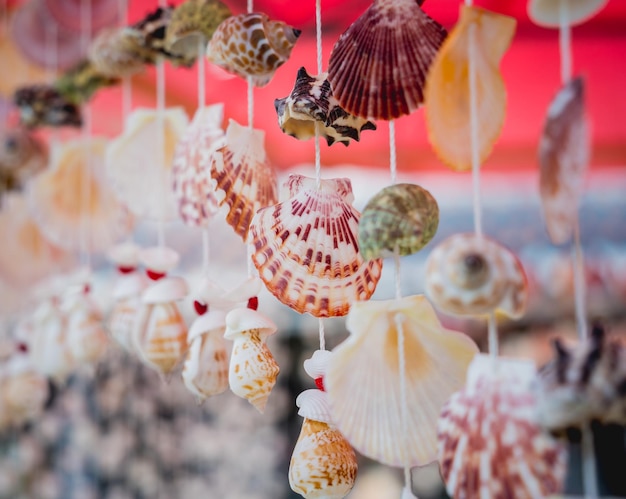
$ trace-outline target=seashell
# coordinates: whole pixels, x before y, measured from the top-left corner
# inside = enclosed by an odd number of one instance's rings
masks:
[[[231,119],[226,132],[225,145],[213,153],[210,172],[217,202],[219,206],[227,206],[228,210],[226,220],[236,233],[246,241],[250,223],[256,212],[261,208],[275,204],[277,200],[277,179],[275,171],[267,159],[264,147],[265,131],[242,126]]]
[[[341,106],[348,112],[364,118],[389,120],[413,113],[424,101],[424,84],[430,64],[446,36],[446,31],[442,26],[428,16],[415,0],[374,0],[373,4],[342,34],[334,46],[329,60],[328,75],[334,94]]]
[[[259,87],[265,86],[272,78],[275,72],[288,58],[301,32],[283,22],[270,20],[268,16],[262,13],[249,13],[229,17],[220,24],[209,42],[206,54],[209,61],[229,72],[244,78],[250,77],[253,84]]]
[[[257,277],[249,277],[237,287],[225,294],[225,299],[236,305],[239,303],[247,303],[249,299],[255,297],[260,293],[262,286],[262,281]],[[231,305],[231,309],[235,307]]]
[[[529,0],[527,6],[528,16],[535,24],[545,27],[557,28],[562,25],[575,26],[583,23],[595,15],[606,6],[608,0]]]
[[[177,215],[176,200],[171,190],[171,171],[175,148],[187,125],[187,116],[181,107],[166,109],[160,119],[158,110],[148,109],[135,109],[127,118],[123,134],[110,143],[106,153],[106,166],[109,177],[120,196],[135,215],[153,219],[172,219]],[[153,145],[164,144],[162,148]]]
[[[44,407],[49,395],[49,389],[47,379],[36,371],[29,354],[18,352],[4,360],[4,372],[0,379],[0,397],[2,401],[2,419],[14,425],[20,425],[28,421],[33,421],[43,413]]]
[[[46,145],[28,131],[20,127],[0,129],[0,200],[5,191],[22,190],[28,181],[47,166],[48,156]]]
[[[29,200],[35,219],[46,236],[56,244],[70,250],[87,250],[91,252],[103,251],[112,246],[115,242],[129,233],[133,226],[133,218],[117,197],[105,177],[104,167],[105,139],[93,139],[72,140],[52,149],[51,167],[32,181],[29,187]]]
[[[179,215],[186,224],[194,226],[206,226],[218,209],[218,205],[211,185],[210,166],[213,153],[218,149],[224,146],[224,133],[221,127],[224,105],[220,103],[198,109],[191,123],[176,146],[172,168],[173,193],[178,203]]]
[[[272,207],[259,210],[251,224],[250,241],[253,246],[252,259],[267,289],[283,303],[300,313],[308,313],[317,317],[342,316],[348,313],[351,303],[358,300],[367,300],[373,293],[381,274],[382,262],[376,259],[365,263],[359,252],[356,234],[358,227],[359,212],[351,205],[353,198],[349,179],[332,179],[322,180],[318,189],[315,179],[291,174],[285,186],[289,191],[289,199]]]
[[[463,5],[459,21],[437,54],[429,71],[425,91],[425,114],[429,139],[438,156],[446,165],[455,170],[469,170],[472,166],[469,70],[469,59],[471,51],[475,66],[477,115],[475,119],[478,130],[478,154],[480,163],[484,162],[489,155],[502,129],[506,110],[506,89],[498,68],[499,63],[511,42],[516,26],[516,19],[479,8]]]
[[[329,397],[333,420],[337,427],[360,453],[390,466],[413,466],[427,464],[436,458],[436,426],[441,408],[451,394],[463,386],[468,365],[478,350],[473,341],[464,334],[443,328],[432,307],[422,294],[395,300],[355,302],[347,317],[346,326],[351,335],[334,350],[323,382]],[[402,340],[404,346],[406,391],[404,397],[401,391],[401,377],[398,344]],[[402,406],[406,402],[407,423],[403,425]]]
[[[534,420],[535,399],[529,386],[534,373],[533,363],[525,360],[494,358],[479,353],[469,366],[467,384],[463,389],[453,395],[443,408],[437,430],[438,446],[438,458],[448,494],[456,498],[488,497],[495,498],[511,497],[512,491],[515,497],[524,498],[547,497],[560,492],[565,470],[565,454],[557,442],[541,432]]]
[[[144,70],[146,63],[152,62],[152,56],[142,48],[130,29],[122,27],[101,30],[90,45],[88,54],[89,60],[96,71],[106,76],[119,78],[124,77],[129,77]]]
[[[439,209],[436,201],[430,192],[417,185],[403,183],[385,187],[368,202],[361,215],[358,235],[361,254],[367,260],[377,258],[393,256],[396,250],[400,256],[410,255],[422,249],[434,236],[437,230],[439,221]]]
[[[361,130],[376,130],[375,124],[365,119],[352,115],[343,109],[333,95],[326,73],[311,77],[303,66],[298,71],[293,90],[288,97],[274,101],[279,124],[283,132],[300,140],[307,140],[315,136],[316,127],[320,135],[325,138],[329,146],[335,143],[342,143],[347,147],[351,139],[359,141]]]
[[[149,271],[156,275],[157,279],[168,272],[174,269],[180,260],[180,255],[174,250],[170,248],[162,246],[157,246],[139,250],[139,259]],[[187,293],[184,291],[181,298]]]
[[[125,274],[118,277],[113,290],[113,296],[114,302],[107,322],[107,326],[112,336],[117,342],[121,346],[128,352],[132,352],[134,347],[133,342],[133,332],[135,328],[135,324],[141,308],[141,296],[146,287],[146,279],[137,271]]]
[[[29,128],[34,128],[42,126],[60,127],[65,126],[82,127],[82,116],[79,107],[61,94],[56,88],[46,85],[32,85],[19,88],[15,92],[13,96],[14,103],[19,109],[20,123]]]
[[[97,71],[91,62],[87,59],[80,62],[61,75],[55,82],[54,86],[64,98],[76,104],[81,104],[90,100],[96,92],[103,88],[119,84],[120,80],[114,76],[105,75]]]
[[[244,308],[238,308],[231,311],[226,317],[227,328],[224,337],[234,342],[229,365],[229,383],[231,390],[234,394],[247,399],[259,412],[263,413],[271,390],[275,383],[280,370],[269,349],[265,343],[267,337],[275,332],[277,328],[271,320],[255,310]]]
[[[125,242],[113,246],[107,253],[108,259],[122,272],[135,270],[140,261],[140,254],[141,248],[133,242]]]
[[[164,42],[166,50],[171,53],[191,59],[195,59],[198,54],[198,43],[205,45],[210,40],[220,23],[232,15],[229,8],[219,0],[187,0],[175,8],[167,25]]]
[[[426,263],[426,275],[425,290],[427,295],[439,309],[448,313],[462,315],[480,315],[493,313],[497,310],[514,319],[521,317],[524,313],[528,297],[527,279],[521,263],[513,253],[498,243],[486,237],[468,233],[453,235],[442,242],[431,252]]]
[[[307,359],[303,362],[304,370],[312,379],[316,380],[324,377],[330,362],[331,352],[327,350],[316,350],[313,354],[311,358]]]
[[[590,141],[585,113],[584,94],[584,83],[581,77],[567,83],[558,93],[550,105],[539,146],[540,182],[540,191],[544,218],[550,238],[554,244],[562,244],[571,239],[578,217],[578,205],[583,186],[583,180],[590,158]]]
[[[327,393],[318,389],[311,389],[301,392],[296,398],[296,404],[299,409],[298,414],[304,418],[319,422],[323,422],[332,425],[332,417]]]

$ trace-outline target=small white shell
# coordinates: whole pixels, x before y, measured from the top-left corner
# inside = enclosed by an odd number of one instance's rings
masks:
[[[96,363],[104,354],[109,340],[104,329],[102,313],[98,309],[87,291],[81,291],[64,299],[62,307],[66,315],[66,340],[75,363]]]
[[[327,370],[330,361],[331,351],[325,350],[316,350],[313,354],[311,358],[305,360],[303,364],[305,372],[314,380],[324,376]]]
[[[304,418],[311,420],[322,422],[332,425],[332,418],[327,393],[321,390],[315,389],[310,389],[302,392],[298,395],[295,402],[299,409],[298,414]]]
[[[188,287],[186,281],[180,277],[164,277],[147,287],[147,288],[142,295],[142,303],[147,304],[155,304],[164,303],[170,301],[175,301],[183,299],[188,293]]]
[[[137,267],[139,265],[141,248],[134,243],[130,242],[114,245],[107,253],[108,259],[118,267],[131,268]]]
[[[146,267],[148,269],[155,272],[161,272],[165,273],[170,271],[178,264],[180,257],[176,251],[170,248],[159,246],[142,249],[139,253],[139,259]]]

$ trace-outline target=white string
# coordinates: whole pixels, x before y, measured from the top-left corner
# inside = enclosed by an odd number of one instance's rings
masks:
[[[574,240],[571,252],[571,256],[573,269],[575,300],[575,309],[578,333],[580,339],[584,339],[588,337],[588,332],[586,316],[585,297],[586,293],[584,263],[584,258],[580,235],[580,227],[578,217],[577,217],[574,228]]]
[[[318,319],[319,333],[319,341],[320,345],[319,349],[321,350],[325,350],[326,349],[325,344],[325,329],[324,320],[321,318]]]
[[[473,200],[474,222],[475,233],[478,237],[482,237],[482,214],[480,184],[480,162],[479,151],[477,89],[476,52],[476,24],[471,24],[469,28],[469,45],[468,49],[469,73],[470,121],[472,174],[473,180]]]
[[[83,151],[85,163],[85,171],[81,188],[81,216],[80,239],[80,250],[82,262],[87,269],[91,270],[90,218],[91,190],[93,171],[91,152],[89,148],[91,136],[92,124],[92,119],[91,110],[89,102],[85,102],[83,109],[83,128],[82,132],[83,144]],[[81,17],[80,22],[82,31],[81,42],[83,49],[87,50],[90,41],[91,25],[91,5],[89,0],[81,0],[80,7],[80,13]]]
[[[253,11],[253,0],[248,0],[247,3],[247,13],[252,13]]]
[[[582,426],[581,444],[583,483],[584,498],[594,499],[599,497],[598,491],[597,475],[594,442],[594,437],[590,425],[588,424]]]
[[[323,66],[322,63],[322,29],[321,6],[321,0],[316,0],[315,8],[316,30],[317,69],[317,73],[321,75]]]
[[[253,84],[252,77],[248,75],[247,80],[247,87],[248,109],[248,124],[249,128],[253,128],[254,120],[254,99]],[[249,14],[253,12],[253,0],[248,0],[247,5],[247,11]]]
[[[160,199],[164,198],[166,193],[165,156],[165,122],[164,118],[165,106],[165,71],[163,58],[159,57],[156,64],[157,108],[157,163],[159,167],[159,173],[160,178],[158,195]],[[157,228],[158,246],[162,247],[165,246],[165,213],[158,214]]]
[[[314,126],[315,132],[315,138],[314,142],[315,146],[315,168],[316,188],[320,190],[321,184],[321,158],[320,135],[319,128],[316,122]]]
[[[569,13],[568,2],[564,0],[560,0],[559,21],[559,44],[560,52],[561,74],[561,79],[564,84],[571,79],[572,73],[572,58],[571,35],[571,29],[569,21]]]
[[[403,324],[403,315],[399,313],[394,316],[397,332],[397,347],[399,363],[399,381],[401,409],[401,417],[402,433],[404,437],[402,440],[402,452],[404,463],[404,475],[405,485],[408,490],[411,490],[411,472],[408,463],[408,451],[407,447],[408,439],[408,414],[406,372],[405,343]]]
[[[391,183],[395,184],[397,180],[397,158],[396,145],[395,122],[391,119],[389,122],[389,131],[390,153],[390,167]]]
[[[494,359],[498,356],[499,352],[499,340],[497,328],[497,323],[495,313],[491,313],[488,318],[488,349],[490,357]]]
[[[206,80],[205,71],[205,64],[206,64],[204,55],[205,51],[205,43],[203,37],[199,37],[198,45],[197,50],[198,84],[198,107],[201,109],[205,107],[206,103],[205,89],[206,85],[205,80]]]

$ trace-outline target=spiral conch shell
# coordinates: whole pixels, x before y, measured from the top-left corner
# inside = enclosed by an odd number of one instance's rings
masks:
[[[558,28],[563,25],[568,26],[575,26],[583,23],[596,14],[606,6],[609,0],[529,0],[527,7],[529,18],[535,23],[540,26]]]
[[[250,240],[253,247],[252,259],[267,289],[282,302],[300,313],[308,313],[317,317],[342,316],[348,312],[352,302],[367,299],[372,295],[381,274],[382,263],[379,259],[365,262],[359,252],[357,238],[359,213],[351,204],[353,199],[350,181],[346,179],[323,179],[317,189],[315,179],[291,174],[285,185],[289,192],[289,199],[272,207],[259,210],[251,225]]]
[[[207,57],[209,61],[232,73],[244,78],[250,77],[253,84],[259,87],[265,86],[272,78],[277,68],[281,66],[288,58],[301,32],[283,22],[270,20],[268,16],[262,13],[249,13],[230,17],[221,23],[211,38],[207,48]]]
[[[436,458],[436,426],[441,408],[451,394],[463,386],[467,368],[478,349],[472,340],[465,335],[442,327],[433,309],[423,295],[394,300],[354,302],[345,324],[351,335],[333,351],[324,384],[329,397],[333,421],[348,440],[360,453],[390,466],[413,466],[427,464]],[[401,392],[401,366],[399,344],[404,347],[406,392]],[[403,421],[403,411],[408,419]],[[406,411],[401,408],[404,402]]]
[[[446,239],[433,250],[426,263],[426,294],[438,308],[448,313],[463,315],[486,315],[499,311],[512,318],[519,318],[524,313],[528,296],[527,278],[520,262],[512,252],[491,239],[473,234],[456,234]]]
[[[472,166],[472,156],[469,61],[472,57],[476,77],[476,121],[478,140],[479,161],[484,163],[500,133],[504,122],[506,107],[506,89],[498,68],[499,63],[512,40],[516,24],[515,19],[476,7],[463,5],[459,21],[437,54],[428,74],[425,92],[425,114],[429,139],[440,159],[453,170],[469,170]]]
[[[248,400],[259,412],[263,413],[269,396],[280,370],[265,342],[268,336],[276,332],[277,328],[271,320],[255,310],[244,308],[238,308],[231,311],[226,317],[227,328],[224,337],[234,341],[229,368],[229,383],[232,393]]]

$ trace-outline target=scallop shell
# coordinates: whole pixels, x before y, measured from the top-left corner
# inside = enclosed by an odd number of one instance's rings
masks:
[[[521,263],[513,253],[493,240],[473,234],[455,234],[442,242],[432,251],[426,263],[426,278],[425,289],[427,295],[439,309],[448,313],[462,315],[482,315],[499,311],[512,318],[520,318],[524,313],[528,297],[527,279]]]
[[[578,205],[583,186],[583,180],[590,158],[590,141],[585,113],[584,96],[584,83],[581,77],[567,83],[558,93],[550,105],[539,146],[540,182],[540,189],[543,212],[549,236],[554,244],[563,244],[571,238],[578,219]]]
[[[534,368],[532,362],[500,358],[493,359],[486,355],[478,355],[470,365],[467,384],[461,391],[454,394],[443,408],[438,426],[438,458],[448,494],[458,499],[480,497],[501,498],[532,498],[547,497],[560,491],[565,469],[565,451],[554,440],[542,433],[534,420],[535,399],[530,389]]]
[[[302,66],[298,72],[293,90],[288,97],[274,101],[279,124],[283,132],[300,140],[307,140],[315,136],[316,127],[321,137],[325,138],[329,146],[335,143],[342,143],[347,146],[351,139],[359,141],[361,130],[376,130],[375,124],[362,118],[350,114],[342,108],[334,97],[326,73],[311,77]]]
[[[303,362],[303,366],[306,373],[313,379],[323,378],[330,362],[331,352],[327,350],[316,350],[313,354],[311,358],[307,359]]]
[[[436,458],[436,425],[441,408],[452,393],[463,386],[468,365],[477,352],[477,347],[471,339],[463,334],[442,327],[433,309],[423,295],[394,300],[359,302],[354,303],[345,323],[351,335],[334,350],[324,382],[329,397],[333,421],[359,453],[391,466],[413,466],[427,464]],[[404,397],[400,390],[401,378],[398,342],[403,341],[406,364],[406,392]],[[406,403],[408,421],[405,428],[402,419],[402,403]],[[400,327],[404,339],[400,340]]]
[[[250,77],[253,84],[259,87],[265,86],[272,78],[275,72],[288,58],[301,32],[283,22],[270,20],[268,16],[262,13],[249,13],[230,17],[221,23],[213,35],[207,47],[207,56],[208,60],[229,72],[244,78]]]
[[[163,246],[156,246],[139,250],[139,260],[143,263],[147,270],[151,271],[158,274],[164,274],[174,269],[177,265],[180,259],[180,255],[173,249]],[[185,295],[176,298],[175,299],[181,298]]]
[[[538,26],[557,28],[564,24],[570,26],[575,26],[583,23],[595,15],[606,6],[609,0],[529,0],[527,7],[529,18]],[[563,14],[563,22],[561,17]]]
[[[298,414],[304,418],[314,421],[326,423],[332,426],[332,419],[329,401],[328,400],[328,394],[324,391],[317,389],[310,389],[302,392],[296,397],[296,405],[299,407]]]
[[[70,250],[87,250],[91,252],[99,252],[107,249],[131,231],[134,223],[133,218],[118,198],[105,177],[104,167],[105,139],[95,139],[67,141],[52,150],[51,167],[31,182],[29,189],[29,200],[34,216],[45,235],[56,244]]]
[[[141,308],[141,295],[146,286],[146,282],[143,276],[137,272],[133,272],[119,276],[113,291],[113,296],[114,302],[107,322],[107,326],[112,336],[117,342],[121,346],[127,351],[133,351],[133,333],[139,312]]]
[[[103,29],[90,45],[88,57],[95,70],[106,76],[115,77],[129,77],[144,70],[146,63],[153,61],[151,56],[142,49],[136,38],[127,27]]]
[[[225,145],[213,153],[211,163],[211,175],[217,201],[219,206],[225,206],[229,209],[225,219],[236,233],[246,241],[251,220],[259,209],[276,203],[278,199],[277,192],[277,179],[275,171],[267,159],[264,147],[264,141],[265,135],[263,131],[242,126],[231,119],[226,132]]]
[[[65,126],[78,127],[82,126],[82,115],[79,107],[61,94],[56,88],[46,85],[31,85],[22,87],[16,90],[13,96],[13,100],[19,111],[20,120],[21,124],[29,128],[34,128],[42,126],[60,127]]]
[[[251,225],[250,241],[253,246],[252,259],[267,289],[282,302],[300,313],[308,313],[317,317],[342,316],[348,313],[351,303],[358,300],[367,300],[373,293],[381,274],[382,262],[376,259],[365,263],[359,252],[356,235],[358,227],[359,212],[350,205],[353,199],[350,181],[346,179],[334,179],[322,180],[318,189],[314,179],[298,175],[290,175],[285,185],[289,191],[290,199],[271,207],[259,210]]]
[[[125,242],[113,246],[107,253],[108,259],[119,269],[135,269],[139,264],[139,260],[141,248],[133,242]]]
[[[178,204],[179,215],[186,224],[193,226],[206,226],[218,209],[218,204],[211,185],[210,166],[213,153],[224,145],[224,132],[221,127],[224,105],[220,103],[198,109],[191,123],[178,143],[175,150],[172,168],[173,191]]]
[[[361,215],[358,235],[360,252],[366,260],[377,258],[393,256],[395,251],[402,256],[409,255],[422,249],[434,236],[437,230],[439,221],[439,210],[437,202],[428,191],[415,184],[394,184],[383,189],[374,196],[366,205]]]
[[[227,327],[224,337],[234,341],[229,367],[229,383],[231,390],[234,394],[247,399],[259,412],[263,413],[270,393],[275,383],[280,370],[269,349],[265,343],[267,337],[276,331],[276,326],[270,319],[251,309],[238,308],[230,312],[226,318]]]
[[[107,150],[106,157],[107,172],[116,190],[133,213],[140,217],[155,219],[171,219],[176,217],[177,210],[175,198],[171,189],[171,172],[175,147],[187,127],[187,116],[181,107],[165,109],[162,116],[163,130],[160,125],[159,111],[152,109],[135,109],[127,118],[123,134],[111,142]],[[163,147],[155,147],[155,144],[164,144]]]
[[[329,61],[328,78],[339,104],[348,112],[364,118],[391,120],[415,111],[424,100],[423,89],[429,67],[434,57],[446,36],[446,30],[426,14],[415,0],[374,0],[373,5],[358,18],[341,36],[333,48]]]
[[[21,127],[11,128],[0,129],[0,199],[5,191],[16,190],[22,190],[28,181],[47,166],[48,156],[46,145],[29,132]]]
[[[472,52],[475,67],[478,141],[478,154],[480,163],[484,162],[489,155],[502,129],[506,110],[506,89],[498,68],[499,63],[511,42],[515,31],[516,19],[477,8],[463,5],[461,9],[460,20],[442,46],[429,70],[425,92],[425,114],[429,139],[440,159],[453,170],[469,170],[472,166],[469,67],[469,57]]]

